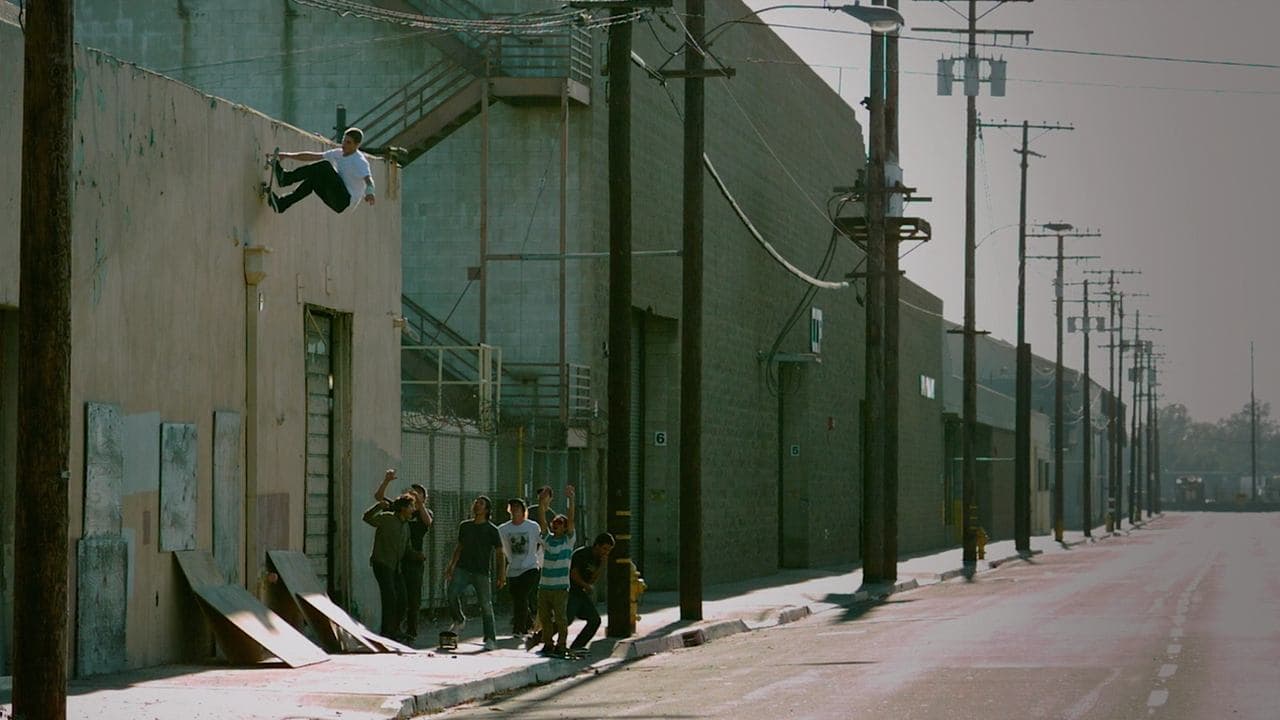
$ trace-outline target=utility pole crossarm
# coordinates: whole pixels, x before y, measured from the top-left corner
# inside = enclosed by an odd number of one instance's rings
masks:
[[[1103,235],[1097,231],[1077,231],[1075,232],[1069,232],[1057,233],[1053,232],[1047,233],[1028,233],[1026,237],[1033,238],[1054,238],[1061,237],[1065,239],[1092,238],[1099,238]]]
[[[1076,129],[1074,126],[1065,124],[1027,123],[1025,127],[1029,129],[1038,130],[1065,130],[1072,131]],[[1000,122],[979,122],[979,127],[985,128],[1002,129],[1020,129],[1025,125],[1022,123],[1011,123],[1002,121]]]

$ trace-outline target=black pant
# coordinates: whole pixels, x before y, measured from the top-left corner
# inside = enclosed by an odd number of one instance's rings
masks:
[[[601,625],[601,618],[593,600],[584,593],[575,590],[570,590],[566,614],[570,622],[575,619],[585,620],[586,624],[573,641],[571,645],[572,649],[582,649],[586,647]]]
[[[418,621],[421,608],[422,582],[426,563],[415,556],[402,559],[401,570],[405,592],[404,626],[407,636],[416,637],[418,633]]]
[[[540,578],[540,571],[536,567],[508,580],[508,586],[511,594],[513,605],[513,634],[519,635],[529,632],[532,628],[534,614],[530,610],[531,601],[536,595],[536,591]]]
[[[399,626],[403,615],[405,596],[403,578],[398,568],[388,566],[378,562],[371,560],[370,564],[379,587],[381,606],[381,615],[380,634],[391,639],[397,639],[400,634]]]
[[[341,213],[349,207],[351,198],[347,187],[330,162],[324,160],[301,166],[291,171],[282,172],[280,184],[282,188],[301,182],[298,188],[288,195],[277,199],[276,204],[278,212],[283,213],[291,206],[313,192],[330,208],[336,212]]]

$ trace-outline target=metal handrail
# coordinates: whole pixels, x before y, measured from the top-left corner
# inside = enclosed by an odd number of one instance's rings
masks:
[[[492,47],[494,66],[498,75],[510,77],[556,77],[565,76],[588,85],[592,72],[592,47],[589,33],[580,27],[563,32],[528,36],[514,35],[496,37]]]
[[[406,129],[472,80],[471,74],[464,68],[446,59],[429,68],[381,101],[351,124],[365,129],[367,146],[376,147],[400,130]]]

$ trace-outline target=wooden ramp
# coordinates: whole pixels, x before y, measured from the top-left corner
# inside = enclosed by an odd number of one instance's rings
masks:
[[[353,618],[330,599],[312,568],[310,560],[304,553],[284,550],[272,550],[267,552],[270,563],[303,615],[318,635],[323,645],[331,652],[380,652],[413,653],[417,650],[375,633]]]
[[[190,586],[205,608],[219,646],[230,662],[237,664],[254,664],[272,655],[291,667],[299,667],[327,661],[328,655],[280,617],[263,605],[242,587],[228,584],[216,566],[210,552],[201,550],[175,551],[175,557]]]

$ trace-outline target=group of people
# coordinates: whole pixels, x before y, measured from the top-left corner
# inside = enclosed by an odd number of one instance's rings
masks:
[[[474,589],[480,609],[485,650],[497,649],[492,589],[509,588],[513,607],[512,634],[528,651],[540,646],[541,655],[561,656],[585,650],[602,622],[592,592],[616,541],[608,532],[597,535],[590,547],[576,547],[575,488],[570,484],[564,489],[568,506],[564,515],[550,509],[553,495],[550,487],[541,488],[533,513],[522,498],[509,498],[506,506],[511,520],[496,526],[492,519],[492,501],[487,495],[476,496],[471,505],[471,518],[460,522],[454,551],[445,569],[446,600],[456,633],[466,621],[461,598],[468,588]],[[425,488],[415,484],[394,500],[387,500],[386,491],[397,475],[389,469],[375,493],[376,503],[364,513],[364,521],[376,528],[371,563],[379,588],[383,612],[381,634],[411,643],[416,637],[424,563],[423,540],[433,521]],[[569,623],[578,618],[586,622],[571,644],[567,644]]]

